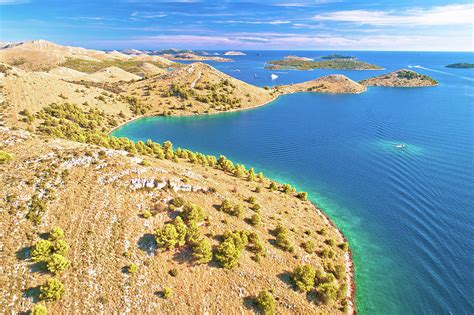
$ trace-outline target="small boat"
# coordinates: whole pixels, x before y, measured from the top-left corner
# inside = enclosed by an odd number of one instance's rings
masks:
[[[257,78],[257,74],[254,74],[254,78]]]
[[[404,144],[396,144],[395,147],[401,149],[405,148],[407,146]]]
[[[271,74],[271,79],[274,80],[278,78],[278,75],[274,74]]]
[[[235,72],[240,72],[240,69],[234,69]]]

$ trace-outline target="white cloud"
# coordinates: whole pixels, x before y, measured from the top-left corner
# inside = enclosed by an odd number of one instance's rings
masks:
[[[29,0],[0,0],[0,5],[11,5],[22,4],[29,3]]]
[[[236,20],[227,20],[225,21],[215,21],[215,23],[226,24],[262,24],[275,25],[290,24],[291,22],[292,21],[283,20],[263,21],[256,21]]]
[[[353,22],[354,23],[376,25],[411,25],[415,26],[428,25],[470,25],[474,24],[474,4],[457,4],[432,7],[428,9],[414,8],[405,10],[400,12],[390,11],[354,10],[337,11],[333,12],[325,13],[314,16],[313,20],[322,21]]]

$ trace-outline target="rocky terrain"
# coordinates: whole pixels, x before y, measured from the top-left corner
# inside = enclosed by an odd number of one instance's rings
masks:
[[[356,94],[365,92],[367,88],[363,85],[356,82],[343,75],[328,75],[313,80],[301,83],[289,85],[281,86],[277,87],[278,91],[283,93],[308,92],[329,93],[346,94],[344,93]]]
[[[204,55],[203,56],[192,53],[179,53],[177,54],[162,54],[161,56],[167,59],[175,61],[207,61],[228,62],[232,62],[233,60],[229,58],[220,57],[216,56]]]
[[[343,236],[327,217],[307,200],[307,194],[289,185],[274,182],[249,166],[236,164],[222,156],[216,157],[173,147],[173,143],[134,142],[109,136],[110,131],[120,124],[145,115],[184,115],[236,110],[262,105],[285,92],[253,86],[228,76],[205,64],[178,65],[159,61],[139,54],[140,60],[120,59],[120,53],[97,52],[35,41],[21,48],[22,43],[0,50],[0,85],[0,183],[3,192],[0,197],[1,275],[0,309],[12,313],[43,314],[46,307],[50,313],[82,312],[86,309],[93,313],[269,313],[353,313],[352,262],[348,245]],[[147,62],[166,72],[137,78],[137,68]],[[26,61],[20,64],[10,58],[12,50],[22,50]],[[310,89],[319,82],[308,84],[300,89]]]
[[[288,59],[268,61],[264,68],[274,70],[300,70],[323,69],[348,70],[381,70],[384,68],[355,59],[340,58],[323,60],[319,61],[313,61],[297,58],[298,59],[291,58],[293,59]]]
[[[437,81],[430,77],[410,70],[405,69],[401,69],[396,71],[360,81],[359,83],[366,86],[374,86],[397,87],[421,87],[434,86],[439,85]]]

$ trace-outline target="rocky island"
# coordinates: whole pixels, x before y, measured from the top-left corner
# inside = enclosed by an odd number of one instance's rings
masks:
[[[226,52],[222,55],[238,56],[245,56],[246,54],[242,52],[236,51],[228,51]]]
[[[452,64],[446,65],[446,67],[451,68],[474,68],[474,64],[472,63],[454,63]]]
[[[312,61],[297,59],[285,59],[281,60],[276,60],[270,61],[265,65],[265,69],[274,70],[301,70],[324,69],[351,70],[380,70],[384,69],[378,66],[367,63],[354,59],[334,59],[319,61]]]
[[[181,65],[157,56],[129,56],[119,53],[109,54],[36,40],[0,50],[1,113],[0,118],[0,181],[3,196],[0,200],[2,233],[9,236],[3,244],[1,261],[4,274],[0,291],[0,305],[15,313],[30,311],[35,314],[89,311],[93,312],[182,313],[254,312],[352,314],[354,292],[351,253],[345,237],[324,214],[307,200],[308,195],[287,184],[277,183],[251,167],[235,163],[223,156],[211,156],[176,147],[170,142],[136,141],[110,136],[110,132],[121,124],[146,115],[187,115],[236,110],[259,106],[282,94],[311,88],[332,81],[349,81],[342,78],[328,78],[282,92],[256,87],[230,77],[208,65],[200,63]],[[134,78],[143,68],[143,61],[164,72],[147,77]]]
[[[405,69],[401,69],[396,71],[360,81],[359,83],[368,86],[374,86],[397,87],[423,87],[434,86],[439,85],[437,81],[430,77],[410,70]]]

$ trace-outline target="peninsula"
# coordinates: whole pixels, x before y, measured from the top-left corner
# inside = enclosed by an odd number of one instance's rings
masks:
[[[250,167],[234,163],[223,156],[217,157],[175,147],[171,142],[133,141],[108,135],[119,124],[147,115],[180,115],[237,110],[262,105],[287,92],[256,87],[235,79],[203,63],[182,65],[157,56],[113,54],[73,47],[66,47],[43,41],[33,41],[0,50],[0,84],[2,88],[0,127],[0,182],[5,198],[0,198],[2,232],[9,236],[3,245],[2,266],[5,272],[1,288],[0,303],[13,312],[53,313],[89,311],[94,313],[147,312],[179,313],[206,312],[323,313],[352,314],[354,292],[351,253],[344,236],[324,214],[307,200],[308,195],[287,184],[277,183]],[[150,64],[162,73],[136,78]],[[297,89],[311,89],[310,84]]]

